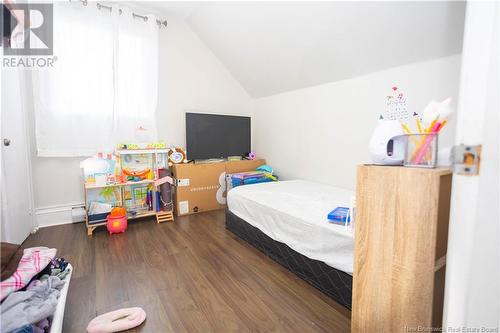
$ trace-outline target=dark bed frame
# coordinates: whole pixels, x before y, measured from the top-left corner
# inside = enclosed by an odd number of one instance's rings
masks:
[[[245,221],[226,209],[225,220],[225,224],[227,229],[259,250],[310,284],[315,287],[334,300],[349,309],[351,309],[352,297],[352,276],[344,272],[329,266],[323,262],[309,258],[295,251],[285,244],[274,240],[255,227]]]

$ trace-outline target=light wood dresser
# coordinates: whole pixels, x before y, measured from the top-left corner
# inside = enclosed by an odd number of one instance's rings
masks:
[[[352,332],[392,332],[411,332],[418,328],[441,327],[442,318],[447,241],[452,173],[447,169],[431,169],[364,165],[360,165],[357,171],[357,208],[355,222],[355,249],[353,283]]]

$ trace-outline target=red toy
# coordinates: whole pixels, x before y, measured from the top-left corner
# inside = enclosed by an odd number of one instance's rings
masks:
[[[108,216],[107,219],[107,229],[110,234],[117,233],[121,233],[125,232],[127,228],[127,224],[126,209],[121,207],[115,207]]]

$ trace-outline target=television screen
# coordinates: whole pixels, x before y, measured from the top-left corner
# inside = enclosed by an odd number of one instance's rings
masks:
[[[251,151],[251,121],[250,117],[220,115],[193,113],[186,113],[186,132],[187,158],[191,160],[201,159],[224,158],[231,156],[243,156]]]

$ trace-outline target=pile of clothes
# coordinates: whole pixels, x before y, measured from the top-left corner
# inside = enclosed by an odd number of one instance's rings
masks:
[[[50,320],[56,310],[60,293],[65,283],[64,279],[70,272],[69,264],[64,258],[56,257],[57,249],[44,247],[26,248],[18,265],[17,269],[11,276],[0,283],[0,295],[2,302],[0,306],[1,324],[1,332],[29,333],[27,332],[45,333],[50,331]]]

